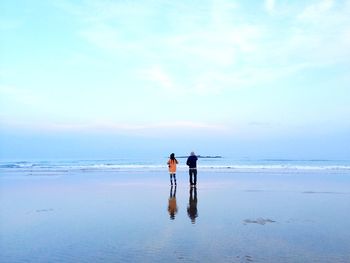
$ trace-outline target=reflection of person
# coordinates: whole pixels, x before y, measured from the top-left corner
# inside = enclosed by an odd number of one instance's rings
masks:
[[[173,192],[173,186],[171,186],[169,199],[168,202],[168,210],[171,221],[175,219],[175,214],[177,213],[178,207],[177,209],[176,196],[176,185]]]
[[[186,163],[189,167],[189,178],[190,184],[191,186],[196,185],[197,181],[197,161],[198,159],[194,152],[191,152],[191,154],[188,158]]]
[[[190,188],[190,192],[189,203],[187,209],[188,216],[190,217],[192,223],[194,224],[197,217],[198,217],[197,204],[197,189],[196,187],[192,187]]]
[[[175,158],[175,154],[173,153],[171,153],[170,158],[167,163],[169,168],[170,180],[172,186],[173,184],[172,178],[174,178],[174,182],[176,186],[176,166],[178,163],[177,159]]]

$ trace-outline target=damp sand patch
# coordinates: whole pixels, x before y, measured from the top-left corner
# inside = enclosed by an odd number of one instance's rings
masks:
[[[345,194],[347,193],[341,192],[325,191],[305,191],[301,193],[306,194]]]
[[[275,223],[277,222],[268,218],[264,219],[266,218],[258,218],[256,219],[247,219],[243,220],[243,224],[245,225],[250,224],[255,224],[264,225],[270,223]]]
[[[48,209],[39,209],[35,210],[36,213],[40,213],[51,212],[55,210],[51,208],[50,208]]]

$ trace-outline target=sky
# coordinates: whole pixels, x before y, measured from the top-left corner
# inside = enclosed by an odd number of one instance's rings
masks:
[[[242,158],[305,158],[350,159],[350,0],[320,0],[298,1],[268,0],[264,1],[192,0],[188,1],[132,0],[50,0],[45,1],[3,0],[0,4],[0,159],[57,158],[113,158],[123,155],[166,155],[170,152],[185,154],[193,150],[202,155],[221,155]]]

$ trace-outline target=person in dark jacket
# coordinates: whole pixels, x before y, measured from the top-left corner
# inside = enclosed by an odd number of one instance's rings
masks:
[[[191,152],[191,154],[188,158],[186,163],[189,167],[189,178],[190,184],[191,186],[195,186],[197,182],[197,161],[198,159],[194,152]]]

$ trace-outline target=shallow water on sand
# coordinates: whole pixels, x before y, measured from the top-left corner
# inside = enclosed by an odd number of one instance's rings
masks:
[[[168,174],[160,172],[81,172],[73,174],[20,174],[0,177],[0,227],[1,231],[0,244],[0,262],[7,262],[210,262],[350,262],[350,174],[311,173],[285,175],[264,173],[221,173],[203,172],[198,175],[199,180],[197,188],[189,188],[186,172],[178,174],[178,186],[171,188]]]

